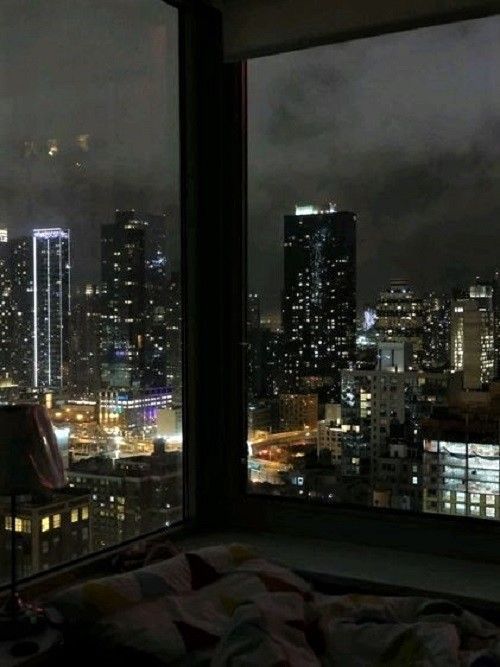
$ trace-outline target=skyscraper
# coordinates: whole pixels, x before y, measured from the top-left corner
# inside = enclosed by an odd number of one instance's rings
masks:
[[[33,327],[34,323],[33,312],[33,240],[29,235],[9,240],[10,252],[11,302],[12,313],[11,326],[11,370],[14,381],[22,387],[31,387],[33,383]]]
[[[409,284],[404,280],[393,280],[387,289],[380,293],[379,300],[376,307],[377,320],[375,325],[381,342],[406,342],[411,343],[413,350],[414,367],[417,367],[422,354],[422,337],[423,333],[422,310],[422,301],[417,297]]]
[[[469,287],[469,295],[476,303],[481,314],[481,364],[482,382],[487,383],[491,381],[495,376],[495,304],[494,283],[476,278],[475,283]]]
[[[82,288],[78,288],[73,298],[71,312],[70,366],[70,386],[79,395],[96,395],[100,387],[100,356],[99,352],[101,316],[100,311],[100,296],[98,286],[91,284],[87,284]]]
[[[128,388],[138,388],[142,386],[144,377],[145,324],[144,317],[146,301],[145,266],[145,239],[147,223],[136,216],[134,211],[116,211],[115,223],[103,225],[101,229],[101,267],[102,275],[101,296],[102,300],[101,367],[101,378],[103,387]]]
[[[177,272],[172,274],[167,290],[166,313],[166,339],[167,385],[172,391],[172,401],[175,407],[182,405],[182,330],[181,288],[180,276]]]
[[[62,389],[67,383],[69,355],[70,278],[70,233],[68,229],[49,228],[33,230],[33,387]]]
[[[450,299],[446,296],[433,293],[429,293],[424,296],[422,304],[423,332],[423,347],[422,364],[425,369],[443,369],[449,366],[450,360],[450,326],[451,308]]]
[[[494,332],[493,289],[491,285],[479,282],[470,287],[469,293],[470,297],[457,299],[452,302],[451,325],[450,333],[451,341],[451,364],[454,371],[463,371],[463,386],[467,389],[479,389],[482,385],[491,381],[494,376],[494,363],[495,359]]]
[[[354,362],[355,352],[356,308],[356,215],[346,211],[337,212],[335,206],[329,205],[325,210],[310,206],[298,206],[294,215],[287,215],[284,219],[284,287],[282,310],[284,341],[284,365],[286,385],[289,391],[318,389],[321,393],[321,399],[338,399],[340,390],[340,370],[348,367]]]
[[[10,359],[11,347],[11,280],[9,256],[8,233],[6,229],[1,229],[0,232],[0,379],[5,379],[10,375],[11,369]]]
[[[145,363],[144,386],[149,387],[165,387],[167,383],[167,354],[166,350],[167,344],[167,325],[166,321],[168,278],[168,265],[166,255],[159,238],[157,244],[151,248],[150,253],[146,258],[145,278],[146,282],[146,304],[145,317],[146,321],[145,338]],[[146,250],[151,245],[150,236],[156,237],[149,221],[146,237]],[[164,216],[159,216],[164,221]]]
[[[258,398],[263,394],[262,387],[262,365],[263,361],[262,338],[262,333],[260,323],[260,300],[258,294],[254,293],[250,293],[247,298],[247,375],[248,397],[252,401]]]

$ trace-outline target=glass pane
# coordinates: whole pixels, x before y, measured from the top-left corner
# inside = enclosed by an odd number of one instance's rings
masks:
[[[500,94],[499,48],[500,20],[499,16],[260,58],[249,62],[248,194],[249,198],[248,277],[248,491],[307,500],[496,518],[496,511],[469,510],[472,495],[482,508],[486,494],[496,502],[500,496],[500,381],[500,295],[497,214],[500,196],[496,186],[500,127],[496,120]]]
[[[0,7],[0,167],[2,195],[0,201],[0,402],[37,402],[48,408],[63,458],[67,487],[52,494],[19,497],[15,523],[19,574],[24,576],[173,523],[182,519],[182,409],[180,259],[177,10],[158,0],[49,0],[34,2],[5,0]],[[12,525],[7,501],[2,499],[0,529],[0,574],[7,577]]]

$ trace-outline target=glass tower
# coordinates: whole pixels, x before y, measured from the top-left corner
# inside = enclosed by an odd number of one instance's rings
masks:
[[[68,229],[49,228],[47,229],[35,229],[32,236],[33,248],[33,386],[38,388],[61,389],[65,386],[67,380],[69,353],[70,275],[70,233]]]

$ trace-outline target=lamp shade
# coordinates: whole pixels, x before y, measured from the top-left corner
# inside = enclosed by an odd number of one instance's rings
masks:
[[[46,409],[42,405],[19,404],[0,407],[0,495],[21,494],[28,494],[47,491],[62,487],[65,483],[63,465],[53,429]]]

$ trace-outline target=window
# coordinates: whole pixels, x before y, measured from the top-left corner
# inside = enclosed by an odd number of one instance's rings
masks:
[[[493,239],[499,240],[493,213],[500,203],[488,165],[495,165],[499,131],[491,122],[499,102],[500,78],[497,66],[500,17],[496,17],[416,30],[255,59],[248,62],[248,279],[247,308],[248,488],[249,493],[308,499],[296,483],[299,474],[305,489],[315,486],[314,500],[393,509],[495,518],[500,490],[500,412],[495,402],[496,379],[500,365],[500,283]],[[470,225],[470,211],[463,205],[465,188],[474,199],[482,230],[478,235]],[[334,440],[328,436],[332,420],[339,432]],[[424,500],[431,495],[440,501],[434,506]],[[477,417],[477,404],[483,405],[484,417]]]
[[[74,558],[163,527],[167,519],[173,524],[182,519],[182,444],[181,289],[178,44],[178,9],[158,0],[143,0],[139,4],[125,0],[43,0],[22,5],[8,0],[0,4],[1,128],[0,174],[3,186],[0,240],[0,375],[3,401],[37,401],[47,406],[61,451],[68,487],[20,508],[41,517],[42,533],[81,521],[92,521],[92,529],[72,537],[71,531],[62,531],[59,549],[45,551],[44,564],[52,567]],[[118,521],[118,494],[139,520]],[[16,519],[15,531],[29,534],[29,522]],[[0,559],[0,581],[9,576],[9,562]],[[136,494],[124,494],[126,478],[133,478]],[[3,500],[0,507],[7,531],[9,504]],[[158,493],[151,493],[151,478],[157,479]],[[31,549],[42,548],[33,535]]]
[[[15,517],[15,533],[24,533],[28,534],[31,533],[31,520],[25,518]],[[4,525],[6,531],[12,531],[12,519],[10,515],[5,517]]]

